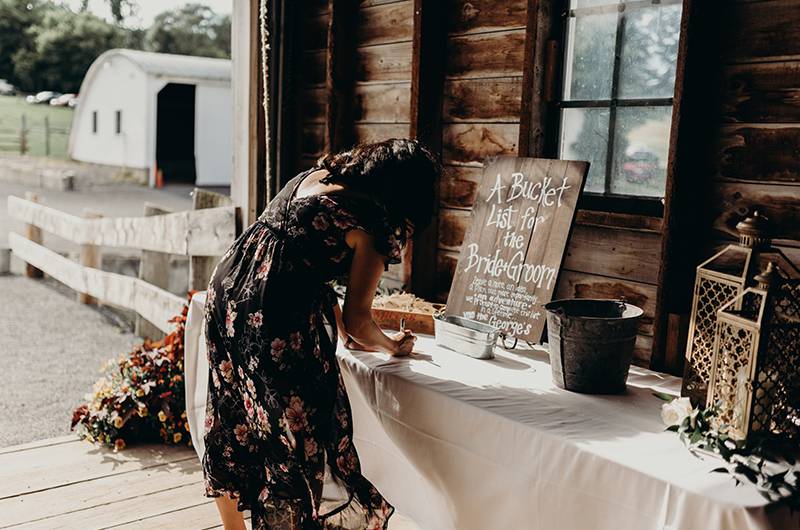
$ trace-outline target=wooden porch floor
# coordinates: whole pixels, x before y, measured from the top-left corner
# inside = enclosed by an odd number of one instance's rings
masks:
[[[191,448],[181,448],[159,445],[135,446],[118,453],[80,441],[73,434],[0,449],[0,528],[31,529],[160,529],[193,530],[222,528],[213,500],[202,495],[202,471],[196,455]],[[416,530],[416,526],[398,514],[392,520],[391,530]]]

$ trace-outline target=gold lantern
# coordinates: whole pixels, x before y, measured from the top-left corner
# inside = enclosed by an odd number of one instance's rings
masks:
[[[739,235],[739,242],[728,246],[697,267],[682,389],[682,395],[690,397],[694,405],[704,404],[708,391],[708,384],[711,373],[717,313],[722,306],[740,295],[752,282],[751,278],[766,262],[773,261],[788,278],[800,278],[800,272],[780,250],[770,246],[768,219],[757,211],[737,224],[736,228]]]
[[[782,279],[771,261],[764,272],[756,276],[757,286],[749,288],[721,308],[717,316],[714,352],[706,405],[719,407],[716,421],[727,426],[727,432],[732,438],[745,439],[751,434],[775,435],[790,439],[800,439],[800,281]]]

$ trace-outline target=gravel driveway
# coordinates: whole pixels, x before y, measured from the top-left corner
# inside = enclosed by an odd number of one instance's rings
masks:
[[[93,384],[100,376],[99,368],[103,362],[129,350],[139,340],[134,335],[117,326],[99,310],[76,303],[73,292],[46,280],[34,280],[17,276],[0,276],[0,447],[68,434],[72,410],[83,401],[84,394],[90,392]]]

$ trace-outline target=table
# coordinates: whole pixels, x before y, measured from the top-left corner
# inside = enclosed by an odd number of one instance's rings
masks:
[[[626,395],[612,396],[580,395],[553,386],[545,350],[539,349],[516,354],[497,349],[495,360],[479,361],[435,346],[432,337],[420,336],[414,358],[391,358],[385,354],[340,350],[337,354],[353,411],[356,442],[364,473],[399,511],[413,518],[424,530],[566,529],[621,530],[761,530],[798,527],[785,508],[773,509],[750,484],[737,487],[729,476],[710,472],[721,463],[714,458],[699,460],[690,454],[674,433],[665,432],[659,413],[661,402],[651,392],[679,393],[680,379],[633,366]],[[187,409],[194,445],[202,455],[202,431],[208,370],[202,331],[203,292],[192,299],[186,330],[186,371]]]

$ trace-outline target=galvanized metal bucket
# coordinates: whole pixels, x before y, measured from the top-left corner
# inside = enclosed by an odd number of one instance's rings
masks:
[[[546,303],[549,352],[553,381],[558,387],[575,392],[598,394],[612,394],[624,392],[634,349],[639,319],[643,313],[643,309],[619,300],[591,299],[564,299]]]

